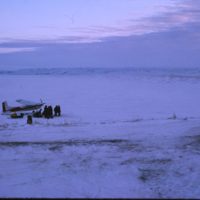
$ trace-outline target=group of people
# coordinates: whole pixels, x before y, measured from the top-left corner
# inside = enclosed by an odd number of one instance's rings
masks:
[[[61,116],[61,109],[59,105],[57,105],[53,108],[55,109],[53,110],[52,106],[45,106],[43,111],[43,113],[41,108],[39,111],[35,112],[37,111],[34,111],[32,113],[32,115],[28,115],[27,118],[27,124],[32,124],[32,117],[41,118],[43,117],[47,119],[52,118],[54,117],[52,116]],[[54,111],[54,113],[52,112]]]
[[[56,105],[54,108],[54,110],[51,105],[49,106],[46,105],[44,108],[43,113],[41,108],[39,111],[35,112],[34,110],[32,114],[34,118],[35,117],[39,118],[42,117],[43,117],[47,119],[52,118],[54,117],[52,116],[61,116],[61,109],[59,105]]]
[[[24,114],[22,113],[19,115],[16,114],[18,113],[14,113],[9,116],[14,119],[21,118],[23,118]]]

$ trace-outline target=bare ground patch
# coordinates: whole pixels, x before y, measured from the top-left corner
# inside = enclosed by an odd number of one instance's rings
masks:
[[[65,147],[79,147],[83,146],[88,147],[92,146],[99,147],[110,147],[129,148],[126,150],[129,150],[130,145],[130,141],[126,140],[118,139],[108,139],[106,140],[77,140],[57,141],[33,141],[35,142],[29,141],[10,141],[0,142],[0,147],[1,149],[10,148],[27,147],[32,146],[30,147],[41,148],[46,148],[50,150],[51,151],[60,151]],[[133,145],[132,148],[136,146],[134,145]]]
[[[147,168],[143,169],[139,169],[140,174],[138,178],[143,182],[151,181],[157,179],[162,176],[165,175],[165,170],[163,169],[154,169]]]
[[[192,136],[184,136],[183,139],[183,143],[180,145],[179,146],[180,149],[188,151],[192,151],[196,153],[200,154],[200,135],[196,135]]]
[[[133,163],[148,164],[153,164],[164,165],[172,162],[172,159],[168,158],[156,159],[140,158],[132,158],[125,160],[120,163],[122,165],[133,164]]]
[[[127,140],[115,139],[111,139],[109,140],[76,140],[58,141],[37,141],[33,142],[29,141],[16,141],[0,142],[0,147],[12,147],[25,146],[40,145],[38,146],[45,145],[62,145],[71,146],[94,145],[116,145],[122,143],[126,143],[129,141]]]

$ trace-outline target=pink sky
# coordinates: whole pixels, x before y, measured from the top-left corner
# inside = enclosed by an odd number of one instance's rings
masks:
[[[179,13],[183,6],[191,6],[190,1],[180,0],[66,0],[16,0],[0,0],[0,41],[21,39],[38,40],[55,40],[64,38],[69,42],[72,37],[82,38],[74,41],[79,42],[97,41],[103,37],[118,36],[125,36],[137,34],[144,34],[149,32],[162,30],[163,28],[180,25],[186,22],[193,20],[193,16],[187,14]],[[171,13],[172,16],[171,21],[163,21],[164,25],[160,23],[155,23],[152,19],[165,15]]]

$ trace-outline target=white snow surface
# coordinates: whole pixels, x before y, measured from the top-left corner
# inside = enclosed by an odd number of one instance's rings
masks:
[[[49,105],[61,104],[62,116],[51,119],[44,119],[34,118],[32,125],[26,125],[26,116],[22,119],[12,119],[4,115],[0,115],[0,197],[26,197],[103,198],[200,198],[200,105],[200,80],[196,79],[173,78],[175,79],[125,76],[78,76],[2,75],[0,79],[0,102],[7,100],[9,105],[14,105],[15,99],[25,99],[37,102],[41,99]],[[172,120],[173,113],[177,118]]]

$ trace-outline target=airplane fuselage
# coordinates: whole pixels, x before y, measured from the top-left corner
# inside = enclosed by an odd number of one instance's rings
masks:
[[[21,106],[13,107],[10,108],[6,111],[12,112],[27,111],[29,111],[36,110],[40,108],[45,104],[43,103],[40,104],[32,105],[23,106],[19,107]]]

